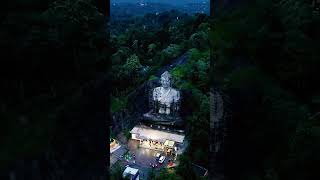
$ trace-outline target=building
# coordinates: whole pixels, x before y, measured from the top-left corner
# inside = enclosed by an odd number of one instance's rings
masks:
[[[123,178],[129,178],[131,180],[139,180],[139,170],[134,168],[129,167],[125,167],[127,168],[124,170],[122,177],[123,175]]]
[[[157,150],[162,151],[168,154],[169,155],[177,155],[182,153],[185,146],[185,136],[180,134],[173,133],[165,131],[156,130],[146,126],[135,126],[130,132],[133,140],[136,140],[140,142],[140,147]]]
[[[111,154],[120,148],[122,146],[114,139],[110,138],[110,154]]]

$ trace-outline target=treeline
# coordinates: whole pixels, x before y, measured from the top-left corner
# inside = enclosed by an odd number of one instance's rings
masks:
[[[228,137],[226,157],[226,175],[231,179],[255,179],[259,180],[278,179],[319,179],[317,164],[320,162],[319,120],[320,90],[316,80],[319,76],[320,56],[319,42],[320,38],[320,17],[315,12],[309,1],[297,0],[286,0],[276,1],[258,0],[253,3],[240,6],[220,15],[214,19],[210,36],[212,43],[213,62],[212,83],[220,88],[230,96],[232,116]]]

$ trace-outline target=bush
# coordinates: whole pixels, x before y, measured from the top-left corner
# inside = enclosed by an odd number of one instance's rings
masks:
[[[181,47],[179,45],[175,44],[170,44],[169,46],[162,51],[166,56],[166,57],[171,58],[169,59],[175,58],[179,55],[181,54]]]
[[[126,108],[127,106],[128,100],[126,96],[124,97],[111,97],[111,111],[112,113],[121,111],[122,110]]]
[[[190,40],[193,46],[194,47],[200,49],[204,49],[209,47],[208,34],[208,33],[202,31],[198,31],[200,32],[197,32],[191,35]]]
[[[128,140],[132,137],[131,136],[130,130],[126,130],[125,129],[124,134],[127,140]]]

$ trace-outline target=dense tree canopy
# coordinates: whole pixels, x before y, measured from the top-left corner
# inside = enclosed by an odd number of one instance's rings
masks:
[[[212,79],[215,85],[219,85],[230,97],[231,101],[232,115],[226,159],[226,174],[232,179],[314,179],[318,176],[314,165],[319,163],[320,157],[314,152],[319,151],[320,141],[316,141],[319,126],[317,113],[319,106],[314,100],[318,95],[320,90],[316,84],[320,62],[319,46],[316,45],[319,40],[319,23],[320,18],[313,10],[309,2],[301,0],[283,0],[278,2],[263,0],[259,0],[251,4],[245,4],[215,18],[210,33],[210,37],[215,65],[212,72]]]

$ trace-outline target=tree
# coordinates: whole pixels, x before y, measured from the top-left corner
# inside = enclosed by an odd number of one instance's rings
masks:
[[[173,172],[169,172],[167,169],[162,169],[158,175],[153,179],[156,180],[164,180],[162,179],[171,180],[182,180],[182,178],[180,176]]]
[[[181,52],[181,47],[179,45],[175,44],[170,44],[168,47],[161,51],[165,54],[165,56],[170,59],[177,57]]]
[[[128,76],[130,76],[130,75],[134,77],[137,77],[138,76],[140,71],[142,67],[141,63],[140,65],[139,57],[136,55],[135,54],[131,55],[129,58],[128,57],[126,62],[123,66],[124,73]]]
[[[131,52],[129,48],[125,47],[120,47],[115,54],[113,54],[111,58],[112,61],[112,65],[118,65],[120,64],[130,56],[130,52]]]
[[[203,31],[198,31],[200,32],[197,32],[191,35],[190,38],[191,43],[193,46],[194,47],[200,49],[204,49],[209,47],[208,36],[208,34],[207,33]]]
[[[121,34],[117,37],[117,44],[121,46],[127,46],[129,41],[129,38],[127,34],[125,33]]]
[[[123,178],[123,174],[124,168],[121,167],[120,164],[115,164],[110,173],[110,179],[113,180],[122,180]]]
[[[317,155],[311,160],[311,154],[318,150],[318,143],[314,142],[312,137],[316,137],[317,125],[311,122],[307,115],[315,113],[311,100],[320,89],[314,86],[315,79],[318,75],[317,67],[319,62],[314,59],[320,57],[318,47],[314,46],[315,41],[319,41],[319,37],[314,32],[319,30],[319,17],[313,14],[307,1],[299,1],[285,0],[278,3],[264,0],[260,0],[255,3],[229,13],[225,16],[217,18],[210,33],[213,54],[215,58],[215,67],[211,74],[215,83],[220,85],[229,94],[232,105],[232,115],[229,140],[226,155],[226,162],[228,173],[238,175],[229,178],[247,179],[252,176],[258,179],[314,179],[317,174],[310,162],[315,163],[319,162]],[[306,134],[312,135],[306,139]],[[244,148],[235,150],[239,146]],[[304,164],[303,168],[298,164]]]
[[[150,172],[149,170],[148,179],[152,180],[156,178],[156,175],[154,170],[153,168]]]
[[[114,79],[113,82],[113,83],[118,86],[114,86],[120,91],[118,94],[122,91],[126,91],[140,81],[141,76],[141,72],[142,66],[140,63],[139,57],[136,55],[134,54],[127,58],[125,65],[118,65],[113,67],[112,70]]]
[[[152,54],[156,51],[157,45],[153,43],[151,44],[149,44],[148,47],[148,53],[152,53]]]
[[[183,154],[184,155],[180,155],[178,159],[179,163],[179,166],[177,168],[177,174],[181,176],[184,179],[196,179],[196,176],[193,170],[189,157],[187,155]]]

